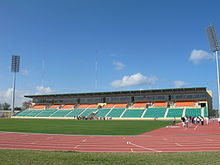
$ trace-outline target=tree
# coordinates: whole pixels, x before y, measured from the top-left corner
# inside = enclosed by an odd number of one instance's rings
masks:
[[[10,110],[10,104],[9,104],[5,102],[6,103],[1,104],[1,108],[4,110]]]
[[[29,101],[26,101],[22,103],[22,109],[27,109],[32,107],[32,103],[29,99]]]

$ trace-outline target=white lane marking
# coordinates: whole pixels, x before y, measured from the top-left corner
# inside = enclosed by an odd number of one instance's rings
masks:
[[[193,129],[196,130],[199,125],[199,124]]]
[[[174,143],[178,146],[184,146],[178,143]]]
[[[140,148],[147,150],[150,150],[156,152],[163,152],[161,151],[150,148],[147,148],[133,143],[132,142],[128,142],[126,143]]]

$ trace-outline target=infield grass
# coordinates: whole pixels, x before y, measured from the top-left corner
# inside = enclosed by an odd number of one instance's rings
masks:
[[[215,165],[220,164],[220,152],[198,152],[190,153],[192,152],[182,153],[81,153],[69,151],[70,152],[54,151],[41,151],[19,150],[0,150],[0,164],[3,165],[45,165],[43,164],[50,165],[109,165],[119,164],[124,165],[146,165],[144,164],[151,165],[184,165],[188,164],[197,165]]]
[[[32,133],[36,133],[59,134],[64,134],[87,135],[136,135],[151,131],[171,124],[171,121],[136,121],[104,120],[66,120],[32,119],[0,119],[0,131],[19,132]]]

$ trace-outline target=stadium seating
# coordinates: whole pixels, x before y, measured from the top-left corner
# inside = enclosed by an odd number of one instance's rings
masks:
[[[97,109],[98,108],[98,104],[91,104],[87,107],[93,109]]]
[[[146,118],[163,118],[165,114],[166,110],[166,108],[162,107],[159,107],[155,108],[148,108],[146,112],[143,117]]]
[[[115,104],[107,104],[102,107],[103,108],[113,108]]]
[[[115,104],[114,108],[126,108],[127,104]]]
[[[147,104],[148,103],[134,103],[131,108],[134,109],[145,109]]]
[[[178,107],[190,107],[195,106],[195,101],[177,101],[175,106]]]
[[[153,107],[167,107],[167,102],[155,102],[153,105]]]
[[[55,104],[50,106],[46,109],[57,109],[62,105],[58,104]]]
[[[34,105],[31,109],[45,109],[47,105],[48,104],[38,104]]]
[[[76,117],[80,115],[85,109],[76,109],[74,110],[65,116],[68,117]]]
[[[67,109],[65,110],[69,109],[73,109],[74,108],[74,104],[67,104],[63,106],[62,109]]]
[[[83,111],[79,116],[84,117],[88,117],[92,112],[96,112],[98,110],[96,109],[87,109]]]
[[[50,117],[64,117],[73,110],[58,110],[58,111],[51,115]]]
[[[125,108],[115,108],[106,116],[109,117],[114,117],[119,118],[123,112],[124,112]]]
[[[182,117],[183,113],[183,108],[170,108],[169,110],[168,108],[168,113],[166,117],[170,118],[168,117],[170,117],[174,118],[172,117]]]
[[[85,109],[89,107],[89,104],[80,104],[82,105],[78,105],[77,108],[78,109]]]
[[[34,110],[25,110],[23,111],[22,111],[14,115],[15,116],[25,116],[33,111]]]
[[[124,114],[123,113],[122,118],[140,118],[142,115],[145,109],[128,109],[130,110],[126,110]]]
[[[208,117],[208,107],[204,107],[204,116],[207,117]]]
[[[186,108],[185,116],[189,116],[194,117],[201,116],[201,108]]]
[[[33,111],[25,115],[27,117],[34,117],[38,114],[42,112],[44,110],[31,110]]]
[[[43,110],[39,113],[35,116],[37,117],[48,117],[52,115],[56,110],[57,112],[57,109],[46,109],[48,110]]]
[[[111,109],[112,108],[102,108],[101,110],[100,108],[95,116],[96,117],[105,117]]]

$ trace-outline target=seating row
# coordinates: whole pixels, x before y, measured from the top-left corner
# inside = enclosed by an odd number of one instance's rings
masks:
[[[18,113],[13,116],[18,117],[66,117],[87,116],[88,118],[92,113],[94,117],[101,117],[122,118],[169,118],[187,116],[193,116],[191,117],[202,116],[207,117],[208,115],[208,111],[207,107],[201,108],[171,108],[157,107],[153,107],[151,108],[134,109],[118,108],[103,108],[99,109],[95,108],[89,108],[69,110],[50,109],[44,110],[25,110]]]

